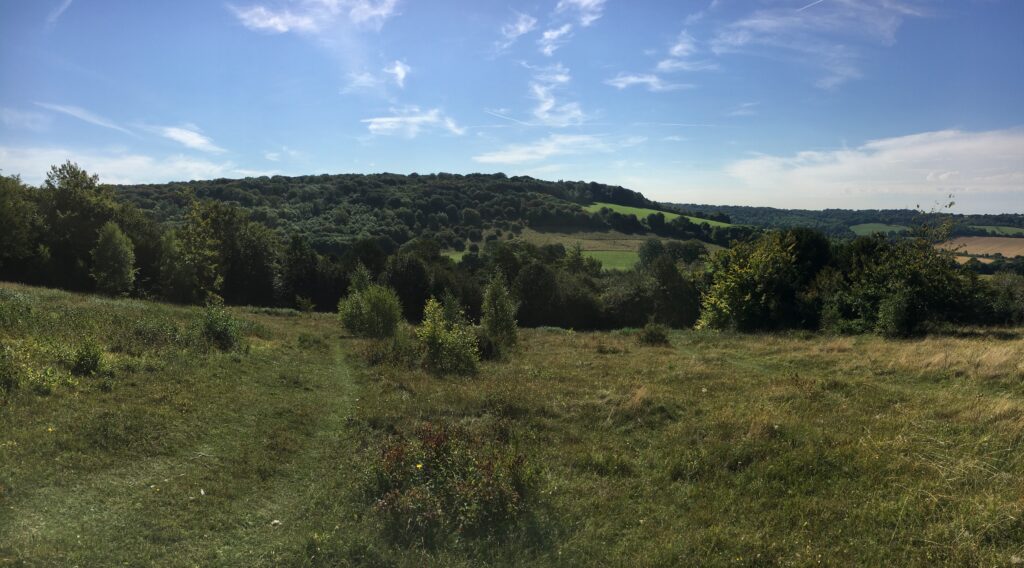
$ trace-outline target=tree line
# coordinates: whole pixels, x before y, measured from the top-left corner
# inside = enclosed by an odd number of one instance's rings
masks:
[[[639,327],[652,322],[674,327],[766,331],[785,329],[823,329],[846,333],[873,332],[902,337],[947,325],[1020,323],[1024,318],[1024,276],[1005,274],[985,282],[933,245],[942,232],[926,226],[909,238],[864,237],[834,241],[819,231],[803,228],[747,234],[710,258],[701,242],[651,238],[643,244],[636,269],[608,272],[578,246],[536,246],[517,239],[487,239],[457,262],[442,253],[449,247],[432,232],[388,244],[370,233],[346,240],[342,247],[319,251],[307,234],[268,225],[256,211],[226,202],[180,193],[181,212],[161,220],[72,163],[52,167],[41,188],[28,187],[15,177],[0,177],[0,278],[76,290],[132,295],[184,303],[210,302],[334,311],[342,299],[370,282],[394,294],[404,320],[420,323],[430,299],[447,299],[467,320],[478,321],[482,317],[487,284],[498,274],[515,300],[519,325],[593,329]],[[631,222],[657,234],[687,236],[688,226],[629,217]],[[464,201],[459,222],[485,223],[482,204]],[[607,211],[594,216],[613,218]]]

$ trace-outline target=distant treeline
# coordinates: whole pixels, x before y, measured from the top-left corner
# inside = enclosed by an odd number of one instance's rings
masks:
[[[115,186],[116,198],[132,203],[161,222],[181,223],[192,198],[233,205],[245,212],[250,219],[280,233],[304,237],[319,253],[341,255],[357,240],[374,239],[388,254],[414,237],[430,237],[448,249],[461,251],[479,247],[486,238],[498,238],[503,231],[517,233],[524,227],[565,231],[598,231],[617,230],[629,233],[652,232],[671,238],[694,238],[723,245],[752,231],[745,228],[722,230],[683,221],[664,223],[664,219],[643,220],[613,212],[588,213],[580,206],[597,201],[640,207],[655,205],[641,194],[618,186],[568,181],[549,182],[527,177],[509,177],[502,174],[440,175],[357,174],[226,179],[155,185]]]
[[[306,189],[318,198],[290,200],[288,189],[276,209],[252,201],[246,206],[194,195],[244,185],[249,182],[195,182],[192,196],[164,189],[149,192],[149,213],[73,164],[53,167],[41,188],[28,187],[15,177],[0,177],[0,277],[4,279],[77,290],[163,299],[183,303],[205,303],[212,299],[228,303],[333,311],[350,289],[353,274],[363,274],[396,292],[406,319],[418,322],[428,298],[454,298],[470,318],[479,318],[485,284],[500,274],[518,302],[518,323],[527,326],[548,325],[580,329],[635,327],[651,322],[673,326],[739,330],[826,329],[838,332],[877,332],[895,336],[913,334],[949,324],[1020,323],[1024,318],[1024,276],[1004,273],[986,282],[955,262],[953,254],[932,246],[946,235],[925,225],[909,237],[890,239],[879,235],[838,241],[810,228],[751,234],[709,259],[701,242],[648,240],[641,246],[637,268],[627,271],[606,271],[578,247],[536,246],[517,240],[490,239],[455,262],[441,252],[446,245],[429,223],[453,205],[460,223],[487,225],[484,214],[501,213],[504,197],[514,214],[517,200],[538,200],[540,210],[560,210],[561,198],[538,192],[519,193],[462,189],[409,190],[382,202],[367,218],[384,219],[403,207],[427,236],[402,235],[403,242],[367,232],[318,250],[307,233],[292,229],[319,217],[313,207],[322,200],[358,193],[360,201],[378,199],[373,190]],[[606,212],[594,215],[574,212],[583,223],[624,223]],[[667,231],[653,215],[642,222],[628,215],[635,227]],[[609,199],[568,183],[579,200]],[[423,215],[422,204],[436,212]],[[259,199],[275,200],[258,190]],[[274,211],[278,224],[265,217]],[[488,177],[498,187],[501,177]],[[474,176],[454,178],[460,183]]]
[[[992,233],[976,226],[996,226],[1024,228],[1024,214],[1009,214],[969,215],[942,213],[931,213],[908,209],[858,210],[836,209],[813,210],[783,209],[769,207],[687,204],[661,204],[662,207],[687,211],[702,211],[701,217],[714,219],[716,214],[727,218],[733,223],[768,228],[790,228],[797,227],[814,228],[832,236],[849,237],[857,236],[849,227],[856,225],[877,223],[910,227],[926,223],[934,223],[941,219],[953,221],[949,236],[986,236]],[[1019,236],[1007,234],[1001,236]]]

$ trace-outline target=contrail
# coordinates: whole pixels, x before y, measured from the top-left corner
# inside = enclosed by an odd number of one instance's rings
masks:
[[[797,12],[801,12],[819,4],[825,1],[826,0],[814,0],[816,1],[810,3],[796,10]]]

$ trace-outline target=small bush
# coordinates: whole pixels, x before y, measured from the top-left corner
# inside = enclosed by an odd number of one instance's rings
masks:
[[[371,365],[388,365],[396,367],[413,368],[419,364],[421,356],[419,344],[415,335],[408,326],[402,326],[393,337],[370,342],[363,350],[363,357]]]
[[[233,317],[227,309],[219,302],[212,302],[204,309],[199,322],[199,332],[202,339],[208,344],[213,346],[222,351],[231,351],[239,346],[241,339],[241,322]]]
[[[72,363],[72,373],[81,376],[90,376],[98,374],[102,368],[103,358],[102,350],[96,342],[92,340],[88,340],[76,350]]]
[[[883,298],[879,304],[877,321],[875,331],[885,337],[895,338],[900,337],[907,337],[915,332],[919,324],[917,320],[915,307],[910,293],[906,290],[901,289]]]
[[[669,345],[669,340],[668,336],[669,332],[669,328],[661,324],[649,323],[641,329],[638,335],[638,342],[644,345],[659,346]]]
[[[517,342],[517,323],[516,318],[517,306],[511,297],[500,274],[494,274],[485,291],[483,300],[481,325],[498,357],[502,351],[514,347]]]
[[[5,345],[0,344],[0,396],[9,396],[19,389],[21,383],[19,370],[14,359],[14,354],[12,349]]]
[[[394,336],[402,317],[401,304],[395,292],[387,287],[370,283],[364,288],[356,290],[340,301],[338,310],[343,326],[354,335],[362,337],[385,338]]]
[[[473,328],[476,340],[476,344],[479,355],[482,360],[496,360],[501,358],[503,352],[500,346],[486,330],[483,326],[478,326]]]
[[[371,489],[375,511],[382,516],[387,537],[402,543],[431,547],[439,546],[451,535],[470,537],[501,537],[506,535],[528,510],[528,498],[533,476],[523,457],[505,446],[487,443],[460,427],[425,424],[411,436],[398,438],[386,446],[374,468]]]
[[[417,333],[423,352],[423,367],[436,374],[471,374],[476,371],[479,358],[475,335],[469,327],[456,322],[450,322],[445,318],[443,305],[432,297],[425,306],[423,322]]]

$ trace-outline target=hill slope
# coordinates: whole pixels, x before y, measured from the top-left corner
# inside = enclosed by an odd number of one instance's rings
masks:
[[[20,386],[0,404],[0,563],[18,565],[359,565],[530,566],[679,565],[698,558],[705,564],[800,565],[837,558],[854,565],[1007,565],[1024,552],[1022,435],[1024,347],[1014,331],[898,343],[874,337],[673,333],[671,347],[644,347],[629,333],[576,333],[547,329],[523,330],[515,357],[483,364],[478,377],[453,381],[401,366],[367,366],[373,344],[343,335],[333,317],[274,310],[231,309],[230,316],[242,323],[241,348],[223,353],[194,340],[204,311],[133,300],[116,300],[3,284],[0,288],[0,338],[4,377],[16,376]],[[453,533],[438,525],[439,538],[429,547],[413,539],[433,517],[428,494],[407,492],[400,508],[384,509],[379,484],[385,475],[426,476],[440,492],[446,479],[427,462],[405,459],[397,442],[423,435],[438,452],[456,441],[464,451],[492,451],[471,473],[479,491],[465,493],[463,515],[502,514],[504,485],[483,475],[513,458],[530,472],[521,514],[512,524],[493,525],[493,536]],[[95,375],[72,374],[76,353],[93,341],[103,361]]]

